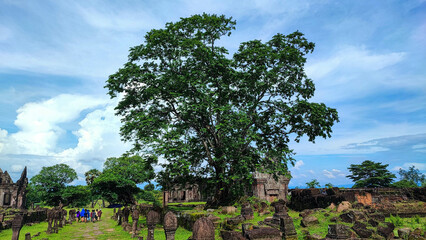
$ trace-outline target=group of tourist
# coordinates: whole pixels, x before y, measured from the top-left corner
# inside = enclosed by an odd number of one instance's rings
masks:
[[[98,209],[90,211],[89,209],[85,209],[83,208],[82,210],[78,209],[76,213],[76,216],[78,220],[78,222],[94,222],[100,220],[101,220],[102,212],[102,211],[100,208],[98,211]]]

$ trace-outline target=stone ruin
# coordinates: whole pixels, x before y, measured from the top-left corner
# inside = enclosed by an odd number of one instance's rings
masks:
[[[257,198],[271,202],[276,200],[281,199],[285,200],[287,196],[288,192],[288,188],[289,180],[286,176],[279,176],[278,180],[275,180],[271,174],[263,173],[259,172],[255,172],[254,176],[254,180],[252,186],[252,191],[248,195],[257,197]]]
[[[336,205],[342,201],[355,202],[370,206],[382,204],[388,202],[395,202],[409,200],[417,200],[425,202],[426,200],[426,188],[408,188],[404,189],[394,188],[369,188],[347,189],[341,189],[334,187],[336,188],[324,189],[315,188],[307,189],[294,189],[290,191],[291,200],[288,206],[297,211],[301,211],[305,209],[324,208],[328,207],[332,203]]]
[[[281,199],[285,200],[288,194],[288,189],[289,179],[285,176],[279,176],[278,180],[275,180],[272,175],[267,173],[255,172],[253,184],[246,190],[246,195],[251,196],[255,196],[261,200],[265,200],[271,202],[276,200]],[[175,185],[167,191],[163,191],[163,206],[167,206],[168,203],[181,202],[193,202],[206,201],[209,196],[204,196],[201,190],[207,188],[197,183],[193,184],[186,183],[184,187],[177,185]]]
[[[200,186],[197,184],[191,184],[187,183],[184,187],[177,185],[174,186],[167,191],[163,191],[163,200],[167,206],[167,203],[180,202],[196,202],[205,200],[206,199],[202,197],[202,195],[200,191]]]
[[[25,209],[26,201],[26,188],[28,183],[27,172],[26,166],[23,171],[19,180],[14,184],[12,180],[7,171],[3,172],[0,168],[0,207],[8,207],[21,209]]]

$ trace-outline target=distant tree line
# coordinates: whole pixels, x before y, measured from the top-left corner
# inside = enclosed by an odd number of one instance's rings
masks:
[[[106,160],[102,172],[96,169],[89,170],[85,174],[86,185],[69,185],[78,178],[75,170],[65,164],[58,164],[48,167],[43,167],[39,173],[31,178],[28,186],[27,201],[29,205],[33,203],[41,203],[48,206],[55,206],[61,203],[74,207],[81,207],[92,203],[92,206],[99,199],[105,200],[110,203],[129,204],[134,202],[138,199],[149,201],[155,201],[154,192],[154,185],[148,184],[143,191],[137,185],[154,179],[155,175],[152,166],[157,160],[155,157],[127,156],[125,155],[118,158],[113,157]]]
[[[346,176],[351,179],[355,184],[351,187],[356,188],[367,188],[388,187],[403,188],[426,187],[426,176],[420,172],[420,170],[415,168],[415,166],[412,166],[407,170],[400,168],[398,172],[400,176],[400,181],[394,182],[396,175],[390,172],[387,168],[389,164],[383,164],[379,162],[374,162],[370,160],[366,160],[360,164],[351,164],[348,169],[352,174]],[[319,182],[315,179],[310,180],[312,181],[306,183],[307,188],[311,188],[320,187]],[[333,187],[332,183],[328,183],[324,186],[327,188]]]

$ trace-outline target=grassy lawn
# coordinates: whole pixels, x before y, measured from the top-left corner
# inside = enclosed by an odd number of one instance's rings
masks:
[[[32,226],[24,226],[21,231],[20,239],[24,239],[26,233],[30,232],[32,236],[40,232],[40,236],[32,238],[35,240],[45,238],[52,240],[57,239],[71,240],[72,239],[99,239],[103,240],[112,239],[132,239],[130,234],[124,231],[121,226],[117,226],[117,223],[111,219],[113,213],[113,209],[103,208],[103,213],[102,220],[94,223],[74,223],[59,230],[59,234],[46,234],[47,222],[43,222]],[[298,239],[304,239],[303,231],[307,230],[312,234],[317,234],[324,238],[327,233],[329,224],[336,224],[329,220],[341,214],[327,209],[323,209],[311,214],[319,219],[319,224],[306,228],[301,227],[301,218],[298,212],[290,210],[288,213],[292,217],[298,235]],[[203,210],[198,210],[188,205],[201,205],[206,203],[200,202],[198,203],[184,203],[179,206],[180,203],[174,203],[169,205],[170,209],[182,211],[181,213],[213,215],[220,218],[220,223],[224,224],[227,218],[235,217],[239,215],[241,208],[237,208],[235,214],[223,214],[221,210],[217,209],[212,212],[208,212]],[[386,222],[391,222],[395,224],[395,235],[397,235],[397,229],[405,227],[413,229],[417,228],[426,229],[426,217],[401,218],[397,216],[386,218]],[[175,240],[187,239],[191,236],[191,232],[181,227],[176,230]],[[263,221],[267,217],[271,217],[273,213],[261,216],[254,210],[254,219],[243,222],[250,223],[257,226],[259,221]],[[154,235],[156,240],[161,240],[165,239],[165,234],[161,225],[157,225]],[[140,231],[139,236],[147,237],[146,218],[142,215],[139,220],[139,224],[143,224],[144,228]],[[12,233],[12,229],[0,231],[0,239],[11,239]],[[216,228],[216,239],[220,239],[220,227]],[[241,231],[241,224],[235,227],[235,231]],[[353,224],[338,222],[350,226]],[[129,220],[132,225],[132,221],[130,216]],[[369,223],[366,227],[370,228]]]
[[[29,232],[32,236],[40,232],[41,232],[40,236],[32,238],[37,239],[47,238],[50,240],[62,240],[85,239],[97,239],[101,240],[114,239],[132,239],[130,234],[122,230],[122,226],[117,226],[117,223],[111,219],[113,209],[104,208],[103,210],[102,220],[94,223],[78,223],[74,222],[72,225],[66,225],[64,228],[60,228],[58,234],[46,234],[47,222],[43,222],[32,226],[24,226],[21,231],[19,239],[25,240],[25,234]],[[176,235],[176,239],[187,239],[192,233],[182,228],[178,228]],[[12,229],[8,229],[0,232],[0,239],[11,239],[12,235]],[[164,231],[160,225],[155,230],[155,239],[165,239]],[[141,231],[139,235],[144,237],[145,240],[147,236],[147,230],[146,228]],[[138,221],[145,223],[146,221],[144,218]]]

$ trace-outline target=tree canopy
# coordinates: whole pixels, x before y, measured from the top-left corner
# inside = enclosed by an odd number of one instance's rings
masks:
[[[96,169],[92,169],[90,170],[85,173],[85,177],[86,183],[88,186],[92,184],[95,178],[99,177],[101,173],[102,172]]]
[[[386,169],[389,164],[384,164],[384,165],[379,162],[375,162],[368,160],[366,160],[360,164],[350,164],[349,170],[353,174],[346,176],[351,179],[356,183],[353,186],[353,188],[365,187],[369,188],[382,187],[389,187],[393,180],[396,176]]]
[[[167,176],[171,179],[189,179],[181,176],[204,176],[211,180],[216,188],[213,205],[224,204],[247,185],[252,179],[253,173],[258,170],[276,175],[287,174],[287,162],[293,163],[293,152],[288,145],[291,140],[299,141],[302,136],[306,135],[310,142],[319,136],[324,138],[331,137],[331,128],[338,119],[337,111],[321,103],[309,102],[314,94],[315,87],[304,71],[305,55],[313,51],[315,43],[309,42],[299,31],[288,35],[276,34],[268,41],[253,40],[241,43],[237,51],[231,56],[226,48],[220,45],[222,36],[229,36],[235,28],[235,20],[222,16],[204,14],[184,18],[174,23],[167,23],[164,29],[153,29],[146,34],[144,43],[130,49],[128,62],[108,79],[106,86],[111,97],[122,97],[116,109],[118,114],[123,117],[122,135],[124,140],[134,142],[133,151],[149,152],[168,160],[163,166]]]
[[[157,161],[156,157],[149,156],[144,158],[140,156],[125,156],[127,155],[117,158],[113,157],[106,160],[104,164],[104,168],[102,173],[92,181],[91,187],[94,191],[94,194],[100,195],[104,199],[112,203],[117,203],[128,204],[134,202],[134,195],[138,193],[141,190],[135,185],[137,184],[151,181],[155,176],[153,166]]]
[[[320,187],[320,185],[318,181],[316,180],[318,179],[312,179],[311,181],[306,183],[307,187],[309,188],[313,188]]]
[[[48,167],[42,167],[41,171],[36,175],[31,178],[31,189],[34,191],[40,192],[39,198],[43,201],[50,205],[56,205],[63,200],[62,194],[66,187],[66,185],[77,179],[77,174],[74,169],[65,164],[58,164]]]
[[[421,185],[426,181],[426,177],[425,174],[422,174],[419,169],[416,169],[415,166],[410,166],[408,170],[403,170],[405,169],[400,168],[398,173],[401,177],[401,180],[405,180],[409,181],[413,183],[417,186]]]

